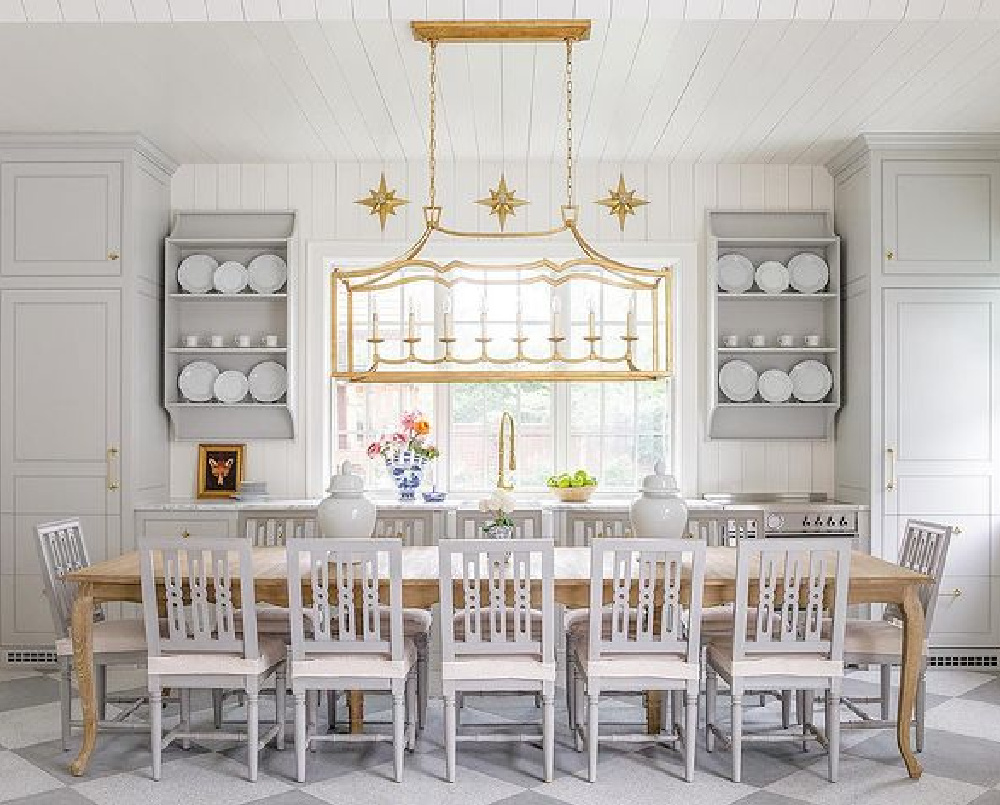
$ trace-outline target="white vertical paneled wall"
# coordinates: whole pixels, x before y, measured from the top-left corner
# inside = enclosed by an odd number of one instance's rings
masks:
[[[628,241],[664,243],[664,255],[672,254],[670,244],[697,244],[698,264],[680,270],[697,270],[698,316],[688,318],[696,324],[680,334],[682,339],[695,339],[699,347],[698,378],[689,378],[702,390],[705,367],[705,210],[710,208],[833,209],[833,184],[824,166],[681,163],[583,164],[577,166],[575,184],[582,228],[597,245],[626,256]],[[387,247],[410,241],[423,227],[421,203],[427,194],[424,162],[403,163],[198,164],[181,166],[173,178],[172,198],[174,209],[295,209],[298,213],[297,273],[300,297],[327,292],[317,267],[310,273],[305,264],[308,242],[330,242],[331,258],[338,242],[373,242],[373,256],[388,255]],[[704,437],[704,404],[684,413],[683,427],[698,427],[697,491],[769,492],[832,491],[833,451],[830,440],[804,441],[757,440],[708,442]],[[446,208],[448,223],[467,228],[492,226],[486,209],[470,202],[485,195],[504,169],[510,187],[532,202],[507,223],[510,229],[537,228],[553,224],[563,197],[562,163],[526,163],[522,161],[506,163],[439,163],[438,196]],[[308,475],[315,442],[323,438],[322,412],[311,409],[307,395],[299,394],[298,436],[294,441],[248,443],[246,477],[266,481],[273,496],[295,497],[319,495],[325,481]],[[321,321],[309,320],[306,304],[299,304],[297,366],[300,388],[307,370],[315,372],[327,350],[328,335]],[[591,201],[605,196],[620,172],[650,204],[640,209],[621,234],[617,222]],[[381,171],[410,203],[389,220],[384,235],[366,209],[354,203],[376,185]],[[194,495],[197,444],[175,440],[171,450],[171,494],[177,498]]]

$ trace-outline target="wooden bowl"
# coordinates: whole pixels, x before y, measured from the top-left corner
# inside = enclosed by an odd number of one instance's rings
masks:
[[[549,487],[549,489],[561,502],[568,503],[587,502],[597,487],[593,485],[582,487]]]

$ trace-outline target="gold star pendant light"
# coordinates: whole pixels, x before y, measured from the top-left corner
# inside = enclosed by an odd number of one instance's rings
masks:
[[[609,188],[609,197],[596,201],[601,205],[609,208],[609,214],[618,217],[621,231],[624,231],[627,215],[634,215],[637,207],[650,203],[638,197],[634,189],[629,190],[626,186],[623,174],[620,173],[619,182],[617,188]]]
[[[396,189],[388,189],[384,172],[382,172],[378,188],[371,189],[369,197],[358,199],[355,203],[368,207],[371,215],[379,215],[381,231],[385,230],[386,221],[389,215],[395,215],[396,208],[408,203],[407,199],[396,197]]]
[[[505,229],[506,220],[508,215],[516,215],[516,209],[531,202],[516,197],[516,190],[508,189],[504,175],[502,172],[497,188],[489,190],[490,196],[476,201],[477,204],[490,207],[490,214],[497,216],[501,232]]]

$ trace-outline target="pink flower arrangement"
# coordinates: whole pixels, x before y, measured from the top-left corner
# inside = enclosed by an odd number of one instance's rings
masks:
[[[429,422],[420,411],[415,410],[402,413],[400,421],[400,429],[390,435],[380,435],[379,439],[369,445],[366,452],[370,458],[376,458],[380,456],[387,458],[396,453],[407,451],[430,460],[436,459],[440,454],[438,448],[427,440],[431,430]]]

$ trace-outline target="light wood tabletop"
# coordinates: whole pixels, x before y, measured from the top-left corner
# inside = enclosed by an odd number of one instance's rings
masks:
[[[917,592],[930,578],[861,552],[852,553],[849,598],[850,604],[897,603],[903,614],[903,661],[898,708],[897,743],[910,777],[918,778],[923,770],[912,751],[910,726],[924,648],[924,614]],[[95,564],[66,576],[79,585],[73,613],[74,658],[84,719],[84,737],[79,754],[70,766],[73,775],[83,775],[97,740],[96,699],[93,671],[92,631],[94,605],[109,602],[142,602],[139,553],[133,552]],[[403,551],[403,594],[406,607],[428,608],[438,602],[438,547],[406,547]],[[556,547],[554,563],[556,601],[570,607],[585,607],[589,604],[590,549],[585,547]],[[283,547],[254,548],[255,600],[287,607],[288,595],[285,552]],[[712,606],[735,601],[736,550],[728,547],[708,547],[703,605]],[[650,707],[651,723],[659,708]]]

